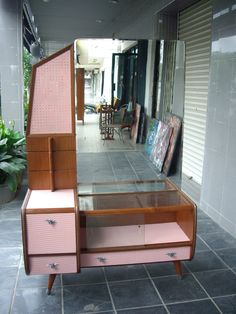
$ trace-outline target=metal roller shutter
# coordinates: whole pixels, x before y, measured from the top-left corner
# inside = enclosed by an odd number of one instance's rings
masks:
[[[202,172],[205,140],[206,120],[208,89],[209,68],[211,48],[211,34],[212,10],[211,1],[203,0],[180,12],[179,15],[178,36],[179,40],[185,41],[186,53],[185,84],[184,122],[183,153],[183,165],[182,169],[183,173],[190,177],[200,185],[202,180]]]

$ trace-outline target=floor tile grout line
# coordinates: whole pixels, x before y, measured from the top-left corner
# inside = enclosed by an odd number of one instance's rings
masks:
[[[93,312],[95,311],[91,312],[87,312],[87,311],[85,312],[81,311],[83,312],[79,312],[75,314],[100,314],[109,313],[112,311],[110,310],[106,310],[104,311],[99,311]]]
[[[63,281],[62,274],[60,275],[61,289],[61,313],[64,314],[64,290]]]
[[[12,300],[11,298],[11,303],[9,311],[9,314],[13,313],[12,312],[15,299],[16,290],[18,282],[19,276],[21,265],[21,261],[23,257],[23,252],[21,251],[20,259],[19,261],[16,277],[15,284],[13,289]]]
[[[146,265],[142,265],[144,266],[144,270],[145,269],[149,279],[150,280],[153,287],[161,301],[164,307],[168,314],[170,314],[169,310],[166,305],[160,293],[155,285],[155,284],[147,268],[146,269]]]
[[[224,298],[236,296],[236,292],[235,294],[231,294],[220,296],[213,297],[213,299],[222,298]]]
[[[107,151],[106,155],[107,155],[111,165],[111,167],[115,181],[118,181],[115,171],[114,167],[113,166],[111,157],[109,153]]]
[[[107,277],[104,267],[102,267],[103,272],[105,279],[106,284],[108,291],[111,301],[114,313],[115,314],[117,314],[116,308],[114,302],[111,292],[108,280],[107,281]]]
[[[222,229],[222,230],[216,232],[216,231],[211,232],[211,234],[216,234],[225,233],[233,238],[235,241],[236,242],[235,238],[228,232],[226,230]],[[208,217],[206,218],[202,218],[198,217],[199,220],[207,220],[209,219],[213,221],[214,222],[215,222],[212,218]],[[209,234],[207,233],[201,233],[204,234]],[[217,223],[216,224],[221,228]]]
[[[126,159],[128,162],[135,175],[137,178],[138,180],[139,178],[135,170],[128,157],[126,151],[124,154]]]
[[[161,177],[160,176],[164,173],[159,172],[161,173],[156,172],[159,170],[155,167],[155,165],[144,155],[146,154],[142,154],[143,159],[148,162],[148,166],[155,174],[157,177],[157,179]],[[145,153],[145,151],[141,152],[144,153]],[[149,165],[150,162],[151,165]]]
[[[84,286],[99,285],[103,285],[107,282],[105,281],[101,282],[95,282],[85,283],[81,283],[67,284],[69,285],[65,284],[64,283],[63,287],[69,287]]]
[[[203,238],[199,235],[199,237],[203,242],[216,257],[219,258],[219,259],[227,268],[228,269],[235,273],[235,272],[221,257],[214,251],[216,250],[213,250]]]
[[[181,301],[171,302],[166,303],[167,307],[169,305],[176,305],[181,304],[192,303],[197,302],[210,300],[210,298],[206,297],[204,298],[193,299]]]
[[[215,302],[203,286],[192,271],[189,268],[185,263],[185,267],[189,270],[190,273],[197,282],[202,289],[206,294],[208,297],[212,302],[215,306],[219,312],[220,314],[224,314],[223,313]]]
[[[228,270],[227,268],[219,268],[217,269],[203,270],[195,271],[191,271],[192,274],[193,273],[198,273],[196,274],[201,273],[206,273],[206,274],[214,271],[217,272]],[[191,272],[188,273],[186,272],[185,274],[187,275],[188,274]],[[207,251],[201,251],[204,252],[209,252]],[[186,263],[185,266],[186,268]]]
[[[236,245],[235,247],[220,248],[213,249],[211,247],[210,249],[217,252],[218,251],[224,251],[232,249],[230,250],[235,249],[236,249]],[[200,239],[203,241],[206,241],[202,239],[204,238],[202,238]]]
[[[155,305],[150,305],[135,307],[127,307],[126,309],[126,307],[118,309],[118,311],[130,310],[134,310],[139,309],[137,310],[142,309],[149,309],[155,307],[155,308],[158,307],[163,307],[163,304],[157,304]]]
[[[116,280],[107,280],[108,283],[112,284],[114,283],[131,282],[147,280],[151,279],[149,277],[149,276],[145,277],[132,279]],[[66,285],[63,286],[65,287],[84,286],[97,285],[102,285],[107,282],[106,281],[104,281],[102,282],[81,283],[78,283]],[[150,276],[152,279],[163,278],[173,277],[177,275],[166,275],[164,276]],[[190,273],[185,273],[186,275]],[[144,264],[143,267],[145,267]]]

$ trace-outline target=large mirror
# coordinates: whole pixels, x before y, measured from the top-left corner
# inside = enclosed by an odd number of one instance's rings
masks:
[[[123,160],[126,152],[145,152],[145,144],[150,126],[154,119],[167,122],[170,115],[177,115],[182,121],[184,104],[184,64],[185,54],[183,41],[135,40],[131,41],[104,39],[77,39],[76,44],[76,53],[77,111],[77,146],[79,155],[79,173],[81,181],[90,181],[93,175],[93,181],[100,180],[109,181],[110,175],[99,179],[99,173],[96,177],[96,170],[92,164],[98,162],[97,160],[91,161],[91,170],[83,171],[83,158],[92,158],[92,153],[98,152],[109,155],[112,151]],[[175,153],[168,173],[179,178],[181,173],[181,158],[182,145],[181,134],[179,134],[178,141],[175,145]],[[126,126],[122,131],[122,137],[117,130],[111,128],[111,124],[119,124],[123,107],[129,114],[129,118],[126,113]],[[103,137],[101,126],[104,122],[110,125],[109,134]],[[109,116],[101,113],[104,107],[115,112]],[[113,172],[117,165],[113,164]],[[101,165],[101,167],[108,167],[108,165]],[[125,161],[129,163],[130,159]],[[125,175],[120,177],[125,178]]]

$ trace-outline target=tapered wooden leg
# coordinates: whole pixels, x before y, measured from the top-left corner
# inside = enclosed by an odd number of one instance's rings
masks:
[[[50,274],[48,280],[48,285],[47,294],[50,295],[51,294],[51,290],[56,277],[56,274]]]
[[[180,261],[174,261],[175,268],[176,272],[176,274],[180,276],[182,280],[182,274],[183,276],[182,270],[182,266]]]

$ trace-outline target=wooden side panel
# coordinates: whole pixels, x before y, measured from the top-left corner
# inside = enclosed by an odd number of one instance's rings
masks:
[[[54,185],[55,189],[69,189],[76,188],[77,182],[76,173],[76,169],[71,169],[73,170],[64,170],[54,171],[53,173],[54,181]],[[28,180],[29,188],[32,190],[36,189],[36,190],[40,189],[45,190],[51,189],[51,181],[50,172],[45,170],[46,171],[29,171],[28,174]]]
[[[84,69],[82,68],[78,68],[76,71],[76,79],[77,97],[77,120],[81,120],[84,121]]]
[[[77,186],[77,179],[76,170],[74,169],[70,170],[54,171],[55,189],[67,189],[76,188]]]
[[[53,153],[53,166],[54,170],[74,170],[75,174],[76,172],[76,155],[75,151],[58,151]]]
[[[74,169],[76,172],[76,155],[74,151],[56,151],[58,152],[53,152],[52,156],[53,170],[63,170]],[[28,164],[28,168],[32,171],[39,171],[50,170],[49,163],[49,153],[47,152],[29,152],[27,155]]]
[[[48,137],[52,137],[53,139],[53,143],[52,147],[53,151],[74,150],[75,152],[76,148],[75,136],[73,135],[68,136],[64,135],[58,136],[50,135],[47,135],[43,136],[28,136],[27,139],[27,151],[30,152],[39,152],[48,151]]]
[[[38,189],[47,190],[51,188],[50,174],[49,171],[28,171],[28,183],[29,187],[31,190]]]
[[[27,154],[28,168],[31,171],[38,171],[49,170],[49,153],[47,152],[30,152]]]
[[[194,216],[194,211],[188,210],[178,210],[176,220],[177,222],[185,233],[189,238],[192,242],[194,235],[194,223],[195,225]]]
[[[176,221],[176,211],[164,211],[162,212],[157,212],[149,213],[145,213],[145,224],[162,223],[172,222]]]

